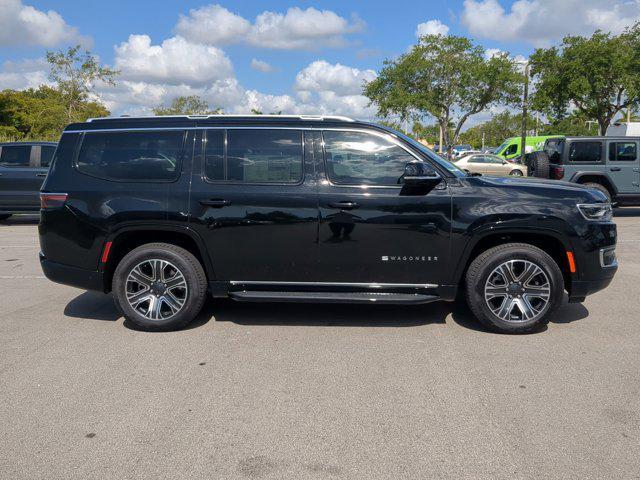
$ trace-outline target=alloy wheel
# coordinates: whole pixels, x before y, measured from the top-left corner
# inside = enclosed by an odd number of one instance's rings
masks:
[[[530,261],[517,259],[506,261],[495,268],[488,277],[484,289],[484,295],[485,301],[492,313],[502,320],[508,322],[523,322],[530,321],[542,315],[548,308],[551,295],[551,285],[548,277],[542,268]]]
[[[166,260],[158,259],[149,259],[138,264],[129,272],[126,282],[126,298],[131,308],[144,317],[154,321],[166,320],[176,315],[184,308],[188,295],[188,287],[183,273],[172,263]]]

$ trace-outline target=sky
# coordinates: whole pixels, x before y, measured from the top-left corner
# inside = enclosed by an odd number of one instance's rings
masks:
[[[395,59],[417,42],[420,34],[432,33],[470,36],[490,52],[505,51],[516,57],[526,57],[537,47],[551,46],[567,34],[589,35],[597,29],[618,33],[640,19],[640,0],[466,0],[454,1],[386,0],[316,1],[246,0],[240,1],[96,0],[0,0],[0,88],[23,89],[49,82],[45,55],[47,51],[58,50],[80,43],[108,65],[120,71],[115,87],[97,85],[99,99],[115,114],[142,115],[180,95],[199,95],[213,108],[222,107],[226,113],[248,113],[253,109],[268,112],[347,115],[358,118],[374,118],[375,110],[361,93],[363,84],[375,78],[385,59]]]

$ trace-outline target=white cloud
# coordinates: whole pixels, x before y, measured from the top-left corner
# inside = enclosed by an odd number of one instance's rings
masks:
[[[640,0],[614,0],[606,3],[601,0],[564,0],[560,2],[552,0],[516,0],[508,12],[498,0],[465,0],[461,20],[462,24],[475,36],[503,41],[526,41],[536,46],[546,46],[566,35],[589,35],[598,29],[616,34],[621,32],[624,28],[640,20]]]
[[[247,43],[262,48],[316,50],[321,47],[340,47],[348,44],[344,36],[364,29],[364,22],[355,16],[351,22],[329,10],[319,10],[312,7],[305,9],[294,7],[290,8],[284,13],[265,11],[259,14],[253,23],[217,4],[189,10],[189,16],[181,15],[175,29],[176,33],[193,42],[215,45],[238,43]]]
[[[60,14],[52,10],[45,12],[28,5],[24,5],[21,0],[0,0],[0,46],[11,46],[20,45],[52,47],[64,43],[77,43],[88,44],[89,40],[81,36],[76,28],[69,26]]]
[[[45,59],[28,59],[16,62],[10,61],[4,62],[0,68],[0,90],[7,89],[21,90],[29,88],[37,88],[41,85],[50,85],[51,83],[48,78],[49,70],[49,66]]]
[[[331,64],[323,60],[319,60],[313,62],[298,73],[295,80],[295,89],[300,92],[304,92],[313,91],[317,92],[324,91],[332,91],[339,95],[357,95],[361,94],[365,83],[369,82],[376,78],[376,72],[372,70],[361,70],[339,64]]]
[[[219,5],[210,5],[197,9],[191,9],[188,16],[180,15],[178,23],[174,29],[177,34],[192,41],[205,44],[220,45],[231,43],[236,43],[249,32],[251,25],[249,21]]]
[[[440,20],[436,19],[421,23],[417,26],[416,32],[416,36],[419,38],[426,35],[447,35],[449,31],[449,27],[441,22]]]
[[[273,71],[274,69],[270,64],[264,61],[254,58],[251,61],[250,65],[252,69],[265,73],[268,73]]]
[[[233,69],[230,61],[223,51],[215,47],[191,43],[181,37],[173,37],[163,41],[161,45],[151,45],[151,38],[146,35],[130,35],[128,40],[115,47],[115,67],[121,71],[120,78],[125,80],[161,82],[171,84],[203,85],[233,76]]]

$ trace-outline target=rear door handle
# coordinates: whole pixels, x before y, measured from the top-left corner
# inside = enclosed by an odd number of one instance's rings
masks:
[[[359,207],[358,203],[354,202],[346,201],[342,201],[340,202],[332,202],[328,203],[329,207],[334,208],[346,210],[354,209]]]
[[[609,169],[611,170],[610,171],[614,172],[621,171],[621,168],[619,167],[613,167]]]
[[[201,200],[200,203],[202,205],[211,207],[216,208],[221,208],[225,206],[231,205],[231,201],[223,199],[211,199],[209,200]]]
[[[47,174],[45,173],[37,173],[36,176],[39,177],[46,177]]]

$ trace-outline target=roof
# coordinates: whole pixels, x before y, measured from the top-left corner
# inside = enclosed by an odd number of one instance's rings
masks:
[[[566,136],[565,139],[570,140],[598,140],[596,141],[605,140],[632,140],[634,141],[640,139],[640,137],[636,136],[624,136],[619,136]]]
[[[267,118],[282,119],[311,120],[322,121],[326,120],[352,122],[355,120],[345,116],[306,115],[259,115],[255,114],[251,115],[238,115],[216,114],[214,115],[176,115],[154,116],[140,116],[100,117],[87,119],[87,122],[105,121],[129,119],[139,120],[140,119],[189,119],[193,120],[233,118],[234,119],[269,119]]]

